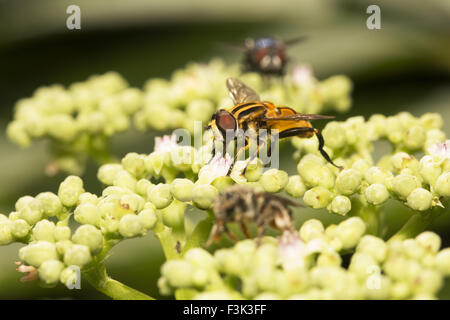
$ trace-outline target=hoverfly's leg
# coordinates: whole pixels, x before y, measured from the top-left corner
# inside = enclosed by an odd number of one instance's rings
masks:
[[[246,237],[246,238],[250,239],[251,238],[251,234],[249,230],[247,225],[246,225],[244,221],[241,221],[240,224],[241,228],[243,232]]]
[[[212,156],[208,162],[208,164],[213,160],[216,154],[216,148],[215,144],[216,140],[217,139],[213,138],[213,143],[212,152]]]
[[[256,158],[259,153],[260,149],[264,147],[268,141],[264,140],[259,144],[258,144],[256,152],[251,155],[246,164],[246,165],[243,170],[241,176],[245,175],[247,169],[250,163]]]
[[[248,137],[246,137],[246,144],[245,146],[240,148],[237,152],[231,165],[228,171],[227,175],[228,177],[231,173],[234,166],[234,165],[239,158],[242,153],[243,152],[244,152],[249,148]]]
[[[315,128],[311,128],[314,133],[315,133],[317,137],[319,142],[319,146],[318,149],[322,156],[330,163],[341,170],[344,168],[341,166],[336,165],[330,158],[329,156],[323,148],[324,146],[324,141],[323,137],[320,132],[316,129]]]

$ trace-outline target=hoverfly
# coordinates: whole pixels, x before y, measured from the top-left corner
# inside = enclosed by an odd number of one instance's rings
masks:
[[[288,60],[286,53],[286,47],[304,40],[306,37],[300,37],[284,41],[279,40],[271,37],[263,37],[261,38],[248,38],[245,42],[244,70],[247,72],[257,72],[266,75],[273,75],[280,76],[284,74],[284,70]]]
[[[254,130],[259,138],[259,132],[261,129],[278,131],[280,139],[296,136],[304,138],[310,138],[315,134],[319,140],[318,150],[325,159],[334,166],[342,170],[342,167],[335,165],[324,149],[324,140],[322,135],[317,129],[313,128],[309,120],[330,119],[335,117],[315,114],[300,114],[291,108],[283,106],[276,106],[272,103],[267,101],[262,101],[257,93],[240,81],[234,78],[228,78],[225,82],[235,106],[228,109],[220,109],[213,114],[209,125],[204,129],[212,129],[214,134],[213,155],[215,154],[215,141],[221,141],[224,147],[222,152],[226,152],[226,132],[232,132],[235,140],[240,131]],[[262,142],[258,140],[258,145],[255,152],[251,154],[246,166],[241,174],[244,175],[249,163],[256,157],[260,150],[267,142],[263,140]],[[234,164],[241,154],[249,149],[249,138],[245,137],[246,145],[238,150],[233,162],[229,169],[228,174],[230,174]]]
[[[216,218],[216,222],[211,231],[210,236],[206,244],[207,247],[213,242],[217,242],[224,231],[234,242],[238,240],[237,236],[228,229],[227,223],[234,222],[238,222],[244,234],[248,238],[252,238],[246,223],[253,222],[256,224],[258,236],[258,245],[260,244],[263,235],[268,226],[281,231],[290,231],[294,230],[292,212],[289,206],[299,206],[301,205],[289,199],[266,192],[259,192],[250,187],[241,185],[234,185],[218,195],[214,201],[213,208]]]

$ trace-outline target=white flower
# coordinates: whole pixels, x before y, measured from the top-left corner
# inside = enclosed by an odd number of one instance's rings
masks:
[[[446,140],[445,142],[441,142],[439,141],[434,145],[428,148],[428,150],[429,154],[435,158],[440,159],[441,161],[446,159],[450,159],[450,140]]]
[[[209,184],[215,179],[219,177],[226,176],[233,161],[229,154],[225,154],[223,157],[221,153],[216,153],[213,159],[206,165],[201,168],[198,175],[199,179],[198,178],[198,183]]]
[[[163,153],[170,152],[175,149],[178,145],[177,143],[176,136],[174,135],[168,136],[170,135],[166,135],[162,137],[155,137],[155,144],[154,151]]]
[[[300,238],[296,231],[285,231],[280,237],[278,246],[279,254],[279,258],[282,265],[285,270],[300,268],[304,267],[305,263],[304,261],[305,249],[305,244]]]
[[[309,66],[305,65],[298,65],[296,66],[295,66],[292,72],[292,74],[293,82],[298,86],[303,86],[312,84],[314,81],[313,73],[311,68]]]
[[[36,280],[38,277],[38,271],[35,267],[31,266],[24,265],[22,262],[15,262],[15,263],[17,266],[16,270],[22,273],[26,273],[27,274],[20,278],[21,283],[22,282],[26,282]]]

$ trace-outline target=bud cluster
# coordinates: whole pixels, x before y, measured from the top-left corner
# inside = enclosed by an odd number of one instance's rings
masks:
[[[360,218],[354,217],[344,221],[337,225],[332,224],[325,228],[319,220],[314,219],[306,221],[298,232],[299,240],[283,243],[271,237],[265,237],[260,247],[252,240],[242,240],[231,248],[217,250],[212,254],[200,248],[190,249],[182,258],[168,261],[162,266],[161,277],[158,282],[161,293],[170,294],[179,289],[190,289],[193,299],[367,299],[434,299],[443,282],[443,277],[450,274],[450,248],[440,250],[440,237],[432,232],[423,232],[415,238],[402,241],[386,242],[374,236],[365,235],[365,224]],[[348,268],[344,268],[341,254],[346,250],[353,250]]]

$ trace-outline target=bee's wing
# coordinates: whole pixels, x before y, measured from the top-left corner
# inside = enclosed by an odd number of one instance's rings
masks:
[[[235,78],[228,78],[226,81],[226,85],[229,91],[231,97],[235,105],[236,104],[243,103],[243,102],[260,101],[260,98],[258,94],[252,89],[247,86],[239,80]]]
[[[283,204],[288,206],[303,207],[303,205],[288,198],[273,194],[268,194],[267,196],[268,198],[277,200],[283,203]]]
[[[283,45],[290,46],[304,41],[308,38],[305,36],[297,36],[299,37],[292,38],[282,42],[285,44]]]
[[[332,116],[314,114],[295,114],[291,115],[274,117],[263,117],[258,120],[266,121],[270,121],[271,120],[276,121],[280,120],[281,121],[290,121],[311,120],[332,119],[336,117]]]

